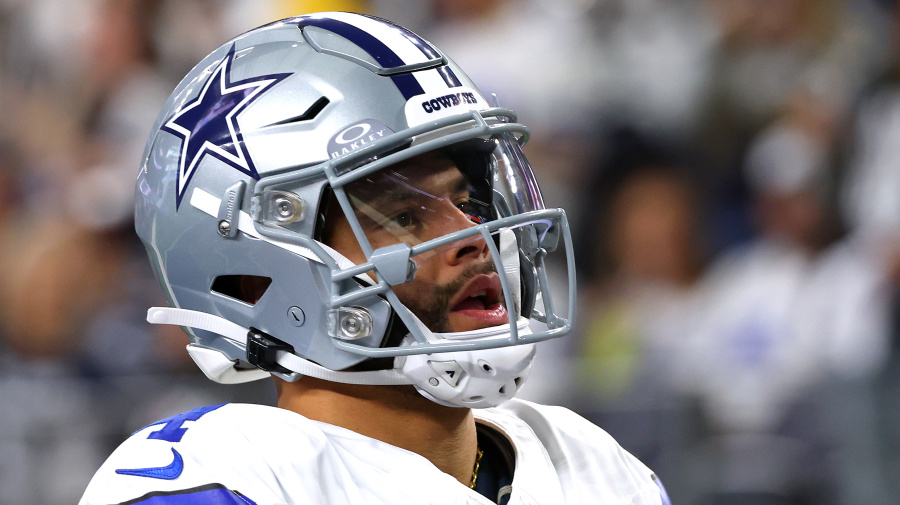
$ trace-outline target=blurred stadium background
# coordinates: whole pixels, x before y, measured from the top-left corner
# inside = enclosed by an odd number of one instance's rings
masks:
[[[321,10],[356,10],[391,19],[425,36],[462,65],[482,90],[517,110],[534,135],[526,149],[551,206],[565,206],[576,229],[580,318],[575,335],[543,346],[524,397],[573,408],[602,426],[661,475],[675,504],[892,504],[900,497],[900,316],[900,7],[892,0],[307,0],[0,0],[0,505],[74,504],[94,471],[122,438],[150,422],[199,405],[231,401],[272,403],[275,395],[270,383],[223,387],[207,381],[188,359],[180,330],[151,327],[143,321],[147,307],[164,303],[131,226],[132,184],[149,129],[168,93],[195,62],[234,34],[282,17]]]

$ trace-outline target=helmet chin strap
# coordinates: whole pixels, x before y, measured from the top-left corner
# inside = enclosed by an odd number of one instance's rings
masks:
[[[397,370],[388,370],[353,372],[334,371],[286,351],[277,351],[276,364],[296,373],[329,381],[350,384],[373,385],[404,385],[413,384],[412,380]],[[148,310],[147,321],[153,324],[168,324],[199,329],[215,333],[240,344],[247,346],[247,335],[251,330],[219,316],[180,308],[154,307]],[[190,343],[188,349],[195,361],[209,378],[218,381],[231,379],[228,383],[245,382],[266,377],[268,373],[258,369],[238,370],[234,368],[234,362],[220,352]],[[218,361],[206,351],[213,351],[223,358],[226,362]],[[254,377],[245,380],[243,374],[253,373]],[[223,371],[223,365],[233,370],[233,373]]]
[[[513,397],[524,382],[530,370],[535,348],[534,343],[512,347],[433,354],[405,356],[397,359],[397,368],[389,370],[347,372],[331,370],[287,351],[277,351],[276,363],[291,372],[334,382],[365,385],[413,385],[425,397],[445,406],[479,408],[496,406]],[[147,321],[153,324],[171,324],[209,331],[246,346],[250,330],[219,316],[180,308],[154,307],[148,310]],[[267,377],[270,373],[259,369],[237,369],[234,362],[221,352],[195,344],[190,344],[187,349],[195,362],[211,380],[222,383],[242,383]],[[453,335],[458,338],[475,338],[498,335],[500,326]],[[517,321],[520,332],[528,332],[527,319],[521,318]],[[408,336],[403,345],[414,345]]]

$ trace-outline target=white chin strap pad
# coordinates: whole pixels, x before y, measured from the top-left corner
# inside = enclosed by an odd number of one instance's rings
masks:
[[[468,351],[413,355],[397,358],[397,364],[402,373],[411,380],[420,394],[437,403],[452,407],[487,408],[499,405],[513,398],[528,379],[536,349],[533,343],[514,346]],[[531,334],[526,320],[519,319],[519,335]]]
[[[271,375],[267,372],[258,368],[246,369],[239,369],[235,367],[235,363],[220,351],[195,344],[188,344],[187,349],[190,356],[207,377],[215,382],[225,384],[236,384],[249,382],[266,378]]]

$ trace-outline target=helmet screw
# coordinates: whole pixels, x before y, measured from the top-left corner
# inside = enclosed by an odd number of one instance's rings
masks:
[[[439,381],[437,378],[433,377],[428,380],[428,381],[430,385],[436,387],[439,385]]]
[[[291,218],[294,214],[295,210],[293,202],[286,198],[279,198],[275,200],[275,207],[276,213],[279,219],[286,220]]]
[[[288,319],[290,323],[294,326],[299,327],[303,325],[305,321],[305,315],[302,309],[296,306],[292,306],[288,311]]]
[[[218,227],[218,233],[223,236],[228,236],[231,230],[231,226],[229,222],[225,220],[223,220],[218,223],[217,229]]]
[[[343,307],[330,310],[327,315],[328,333],[334,338],[342,340],[354,340],[367,337],[371,335],[373,331],[373,321],[371,315],[366,308],[354,307]]]
[[[353,314],[349,314],[341,319],[341,327],[344,333],[350,337],[355,337],[359,335],[362,329],[362,324],[359,318]]]

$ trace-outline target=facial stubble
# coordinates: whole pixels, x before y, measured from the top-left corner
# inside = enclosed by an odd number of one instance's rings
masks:
[[[436,333],[448,333],[453,331],[449,317],[451,308],[450,303],[454,296],[470,281],[476,276],[498,272],[496,266],[491,262],[487,262],[470,266],[455,279],[444,285],[436,285],[433,289],[433,296],[429,299],[419,296],[406,300],[401,299],[408,309],[421,320],[428,329]]]

